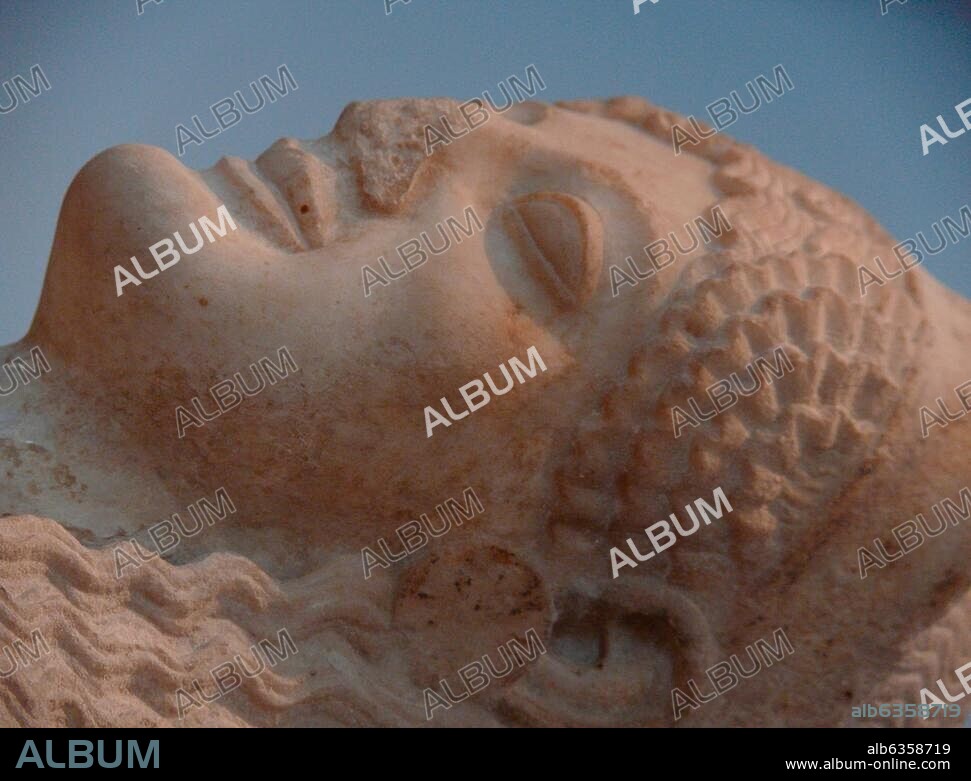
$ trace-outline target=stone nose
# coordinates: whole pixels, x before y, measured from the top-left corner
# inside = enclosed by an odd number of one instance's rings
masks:
[[[452,99],[436,98],[371,101],[350,103],[343,111],[334,129],[333,136],[344,148],[348,154],[366,205],[376,211],[391,214],[398,212],[404,205],[421,169],[429,158],[426,142],[426,127],[437,127],[444,115],[456,128],[461,115],[458,102]]]

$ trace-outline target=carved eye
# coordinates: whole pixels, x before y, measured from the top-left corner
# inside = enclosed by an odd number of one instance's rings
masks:
[[[590,205],[575,197],[555,192],[543,192],[526,195],[514,201],[503,214],[506,227],[524,256],[528,270],[551,294],[560,308],[573,310],[590,298],[597,286],[603,263],[603,226],[598,214]]]

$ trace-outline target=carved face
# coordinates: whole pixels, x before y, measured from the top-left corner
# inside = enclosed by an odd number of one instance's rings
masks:
[[[415,682],[446,675],[532,625],[543,633],[551,655],[513,691],[488,696],[529,722],[588,722],[591,693],[603,723],[668,724],[671,688],[762,635],[755,583],[773,577],[810,535],[812,511],[836,497],[880,441],[877,422],[894,412],[900,380],[911,370],[915,343],[905,329],[879,330],[885,300],[911,325],[918,283],[864,300],[855,297],[855,260],[886,247],[889,238],[854,205],[719,135],[676,157],[667,138],[674,117],[633,98],[555,108],[522,104],[427,156],[422,129],[456,108],[450,101],[394,101],[350,106],[330,136],[315,142],[280,141],[252,164],[230,158],[197,175],[157,148],[119,147],[93,160],[81,173],[66,196],[37,330],[100,391],[100,404],[183,478],[235,486],[262,523],[283,506],[299,544],[322,554],[355,550],[472,484],[490,511],[488,521],[407,566],[394,584],[393,626],[404,635]],[[720,485],[733,503],[733,516],[640,570],[611,579],[608,549]],[[779,345],[796,365],[792,376],[712,421],[682,433],[672,431],[671,409]],[[175,410],[217,383],[285,346],[300,372],[178,440]],[[112,269],[133,255],[151,269],[148,248],[226,204],[239,229],[118,296]],[[517,357],[535,346],[549,370],[428,437],[424,409],[446,397],[454,411],[463,410],[459,388]],[[705,215],[721,203],[732,224],[731,233],[634,285],[617,287],[613,269],[646,268],[644,248]],[[880,359],[856,369],[860,352]]]
[[[285,484],[288,502],[301,497],[341,514],[397,508],[403,496],[441,498],[456,485],[449,465],[421,475],[401,473],[401,463],[449,463],[460,472],[487,475],[536,438],[571,429],[576,415],[602,393],[605,379],[623,371],[626,349],[603,349],[637,334],[625,317],[633,304],[612,299],[608,267],[709,206],[708,164],[686,155],[673,161],[662,144],[625,126],[539,105],[518,105],[451,145],[426,155],[422,128],[455,108],[449,101],[401,101],[350,106],[331,135],[315,142],[280,141],[252,164],[232,157],[197,175],[161,149],[133,146],[111,149],[84,167],[65,198],[38,326],[67,359],[80,366],[136,437],[180,463],[188,456],[217,470],[245,474],[276,496]],[[211,411],[209,388],[285,346],[300,367],[300,375],[260,394],[215,422],[177,438],[176,407],[197,398]],[[462,409],[458,388],[535,347],[549,370],[539,379],[427,438],[424,409],[446,397],[455,411]],[[238,228],[160,272],[148,248],[178,232],[190,249],[201,217],[217,222],[217,208],[224,203]],[[118,290],[114,267],[132,268],[131,255],[151,277]],[[658,197],[666,182],[689,181],[671,201]]]

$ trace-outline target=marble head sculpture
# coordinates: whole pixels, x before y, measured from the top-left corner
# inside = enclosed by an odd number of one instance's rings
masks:
[[[892,254],[893,239],[855,203],[719,133],[674,155],[670,132],[681,117],[627,96],[611,100],[511,106],[460,139],[427,153],[424,127],[460,116],[454,100],[399,100],[350,104],[330,135],[315,141],[280,140],[253,163],[230,157],[199,173],[159,148],[135,145],[112,148],[84,166],[64,197],[40,307],[28,336],[2,353],[5,362],[39,345],[52,371],[0,399],[0,632],[4,648],[40,628],[51,652],[0,681],[0,724],[428,724],[428,690],[458,692],[464,667],[531,633],[545,652],[434,713],[435,725],[849,725],[850,707],[862,702],[919,702],[920,690],[969,661],[969,523],[860,579],[858,549],[968,483],[969,426],[956,422],[922,439],[917,410],[971,378],[969,304],[918,268],[860,295],[859,266]],[[230,492],[236,513],[118,578],[115,547],[220,487]],[[284,347],[300,369],[208,423],[177,430],[176,409]],[[363,574],[361,553],[470,486],[484,510],[407,556]],[[646,551],[645,528],[721,488],[732,511],[637,567],[613,568],[610,551],[632,537]],[[706,670],[736,655],[782,628],[794,653],[675,718],[671,691],[708,688]],[[721,412],[676,429],[671,416],[725,378],[780,347],[792,370]],[[299,652],[218,698],[185,708],[176,691],[214,690],[210,671],[286,627]],[[434,229],[471,208],[483,228],[365,292],[361,272],[411,239],[445,241]],[[485,374],[502,386],[502,365],[538,353],[546,370],[429,436],[425,407],[463,409],[458,389]],[[196,252],[119,290],[116,265],[156,269],[147,247],[176,233]],[[236,228],[207,243],[189,226],[225,206]],[[643,248],[673,234],[686,250],[652,269]],[[717,209],[725,227],[691,247],[687,226]]]

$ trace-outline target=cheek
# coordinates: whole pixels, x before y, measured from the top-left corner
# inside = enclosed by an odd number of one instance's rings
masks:
[[[367,348],[379,365],[385,365],[388,360],[401,366],[407,373],[410,368],[438,375],[445,373],[462,382],[529,345],[521,343],[534,334],[505,290],[499,283],[479,246],[462,245],[439,257],[432,257],[424,264],[379,292],[386,300],[374,302],[381,307],[380,317],[374,320],[374,343]]]

